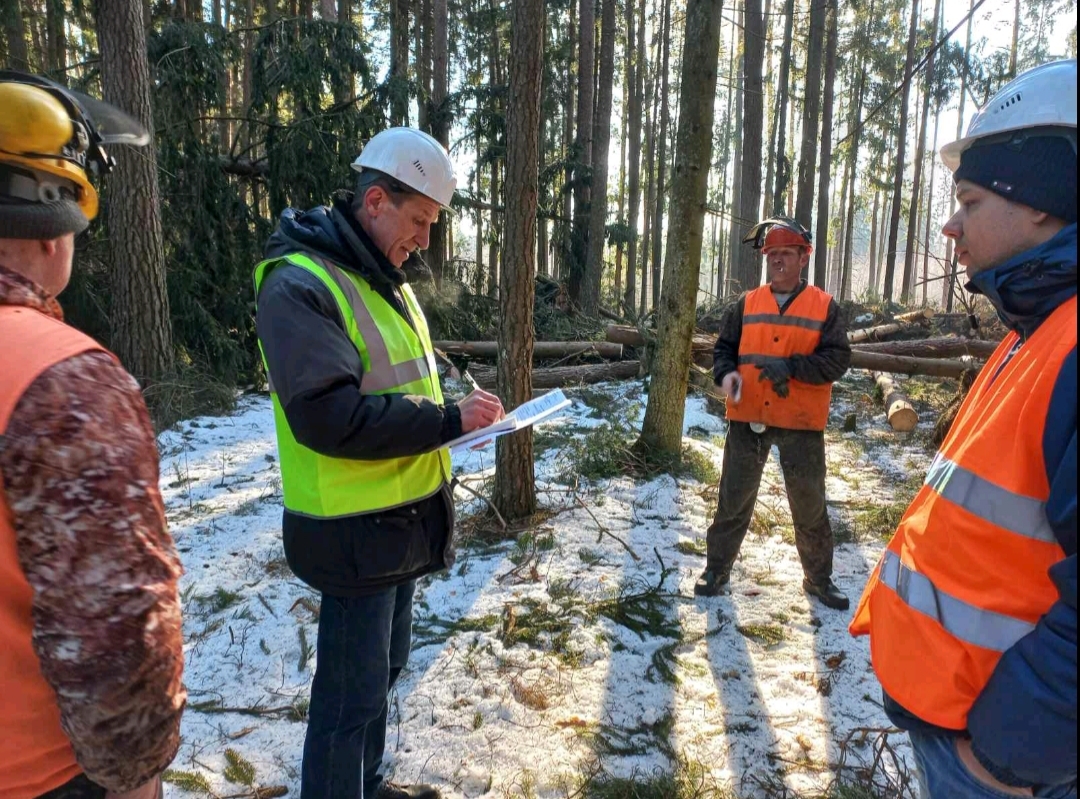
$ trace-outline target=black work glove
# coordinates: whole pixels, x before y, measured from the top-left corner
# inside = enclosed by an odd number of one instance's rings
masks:
[[[780,398],[787,398],[789,394],[789,381],[791,374],[790,368],[786,360],[776,359],[768,363],[760,369],[759,381],[768,380],[772,385],[774,391]]]

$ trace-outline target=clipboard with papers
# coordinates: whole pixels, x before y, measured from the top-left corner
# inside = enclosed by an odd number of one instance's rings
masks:
[[[472,449],[480,448],[499,436],[518,431],[553,417],[572,404],[571,400],[567,399],[560,389],[555,389],[542,396],[520,405],[495,424],[466,433],[444,445],[450,448],[451,454],[457,454]]]

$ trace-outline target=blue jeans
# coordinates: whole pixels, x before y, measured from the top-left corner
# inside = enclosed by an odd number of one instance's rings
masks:
[[[952,736],[931,735],[909,730],[909,736],[915,753],[921,799],[1011,799],[1012,795],[988,786],[971,774],[958,755],[956,738]],[[1077,799],[1076,783],[1068,786],[1041,786],[1035,789],[1034,796],[1046,799]]]
[[[370,596],[347,598],[322,595],[317,644],[317,665],[312,687],[302,767],[301,799],[372,799],[383,778],[381,772],[386,738],[388,695],[407,662],[411,643],[412,607],[415,581]]]

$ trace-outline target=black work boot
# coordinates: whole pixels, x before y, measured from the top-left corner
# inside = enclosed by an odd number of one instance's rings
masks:
[[[829,579],[819,582],[813,582],[808,578],[804,578],[803,587],[806,592],[817,598],[826,606],[832,609],[843,611],[848,610],[850,605],[848,597]]]
[[[429,785],[422,784],[416,785],[401,785],[383,780],[372,799],[443,799],[439,790]]]
[[[694,591],[695,595],[708,597],[720,595],[725,592],[730,580],[730,573],[708,568],[701,575],[697,580],[694,587]]]

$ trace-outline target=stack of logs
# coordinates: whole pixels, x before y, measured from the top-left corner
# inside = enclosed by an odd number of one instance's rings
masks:
[[[890,374],[924,375],[960,379],[965,372],[979,368],[976,364],[959,360],[962,355],[984,361],[995,350],[997,343],[956,337],[933,338],[899,341],[884,341],[889,337],[914,331],[933,317],[933,311],[927,310],[900,315],[887,324],[848,332],[848,339],[852,346],[851,367],[871,371],[881,391],[890,426],[898,430],[912,430],[919,419],[910,401],[897,391]],[[643,370],[639,360],[622,360],[625,347],[642,348],[651,332],[627,325],[613,324],[606,328],[606,341],[535,342],[534,359],[555,360],[556,364],[533,370],[533,386],[538,390],[582,383],[591,383],[636,378]],[[709,394],[717,396],[710,369],[716,336],[694,333],[689,382]],[[466,356],[471,359],[498,359],[498,342],[484,341],[435,341],[435,347],[447,354]],[[493,388],[496,381],[496,367],[471,364],[469,371],[480,387]],[[563,365],[559,362],[587,354],[599,356],[605,362],[582,365]]]

